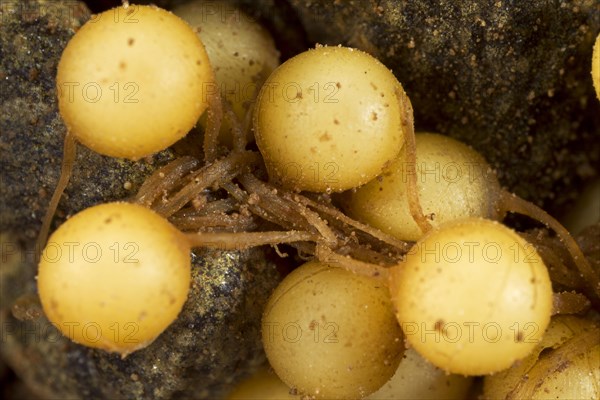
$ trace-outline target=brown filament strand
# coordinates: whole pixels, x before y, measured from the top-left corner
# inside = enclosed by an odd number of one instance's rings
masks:
[[[402,116],[402,128],[405,144],[403,150],[406,156],[406,167],[412,166],[411,170],[407,171],[407,197],[410,212],[415,222],[424,234],[431,229],[431,225],[424,214],[419,199],[417,183],[416,148],[416,141],[415,139],[413,109],[410,100],[402,88],[398,87],[395,92],[400,104],[400,112]]]
[[[172,190],[182,177],[186,175],[194,169],[198,167],[199,163],[197,159],[188,156],[184,156],[176,159],[163,167],[156,170],[143,184],[139,190],[135,198],[136,203],[149,207],[165,192]]]
[[[389,245],[402,251],[408,251],[412,246],[412,244],[398,239],[375,228],[357,221],[347,216],[342,212],[331,206],[325,205],[303,196],[294,196],[298,201],[336,219],[341,222],[362,231],[379,240]]]
[[[282,225],[292,229],[312,231],[316,233],[316,229],[309,224],[303,216],[299,215],[293,204],[283,199],[263,182],[248,174],[246,174],[238,178],[246,190],[255,196],[248,197],[250,207],[259,205],[267,214],[274,218],[273,222],[284,221]]]
[[[200,208],[196,208],[192,207],[184,208],[179,211],[172,216],[181,218],[203,216],[218,213],[227,213],[231,212],[235,210],[237,206],[237,202],[232,199],[228,198],[226,199],[215,200],[207,203]]]
[[[240,152],[238,153],[232,153],[228,156],[204,167],[192,174],[191,181],[172,197],[162,204],[156,206],[155,211],[161,215],[167,217],[172,215],[183,207],[202,191],[214,184],[230,180],[238,174],[243,168],[258,162],[259,158],[258,154],[253,152]]]
[[[227,191],[231,196],[239,202],[246,205],[250,211],[264,220],[268,221],[287,229],[292,229],[291,224],[286,221],[279,218],[264,210],[264,209],[253,202],[252,203],[248,202],[249,195],[242,190],[239,186],[233,183],[229,182],[221,185],[221,187]]]
[[[246,134],[244,130],[234,112],[230,104],[227,100],[223,100],[223,107],[225,116],[230,123],[232,132],[233,146],[233,151],[241,151],[245,150],[246,144]]]
[[[533,204],[515,195],[501,190],[500,197],[500,203],[507,211],[522,214],[541,222],[556,233],[567,248],[572,257],[574,262],[587,285],[590,291],[591,298],[596,300],[600,299],[600,278],[591,267],[578,245],[567,230],[555,219],[545,211]]]
[[[321,243],[317,243],[315,252],[320,261],[331,265],[340,267],[346,270],[359,275],[380,279],[387,283],[388,273],[387,269],[374,264],[361,261],[354,259],[349,256],[340,255]]]
[[[39,256],[46,244],[49,234],[50,226],[59,203],[63,193],[69,183],[76,157],[77,149],[77,143],[70,130],[67,130],[64,140],[63,149],[63,156],[60,175],[59,179],[46,211],[40,230],[35,248]]]
[[[276,188],[272,187],[249,174],[240,177],[240,181],[247,187],[252,187],[256,192],[260,193],[259,196],[268,197],[271,202],[278,202],[285,205],[290,211],[290,213],[295,213],[300,216],[306,221],[303,225],[310,229],[311,227],[317,230],[330,247],[336,247],[338,241],[336,236],[332,230],[327,225],[324,220],[320,218],[317,214],[309,210],[303,204],[293,201],[287,201],[281,197],[276,195],[280,190]]]
[[[560,292],[558,293],[553,293],[553,308],[552,315],[567,314],[583,314],[588,311],[591,305],[590,301],[584,295],[573,292]]]
[[[191,247],[204,247],[215,248],[223,250],[240,250],[262,245],[271,244],[271,245],[303,241],[315,241],[317,238],[312,234],[308,232],[298,231],[271,231],[269,232],[251,232],[229,233],[188,233],[186,235]]]
[[[172,217],[170,220],[178,229],[186,231],[199,231],[214,228],[224,228],[236,232],[241,232],[256,228],[256,224],[253,218],[251,217],[239,215],[230,215],[218,213],[219,214],[209,214],[200,216]]]

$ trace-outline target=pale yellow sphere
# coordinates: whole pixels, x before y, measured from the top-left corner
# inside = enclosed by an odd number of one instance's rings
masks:
[[[600,327],[598,321],[570,315],[558,315],[553,318],[541,341],[531,354],[521,362],[506,370],[485,378],[482,399],[503,399],[507,398],[543,400],[548,399],[600,399]],[[522,379],[525,375],[529,379]]]
[[[390,274],[390,292],[397,316],[409,344],[426,359],[446,372],[467,375],[481,375],[502,371],[529,354],[537,344],[549,322],[552,309],[552,288],[547,269],[537,251],[514,231],[495,221],[473,218],[448,223],[433,230],[417,242],[400,265],[393,268]]]
[[[598,99],[600,100],[600,33],[596,38],[595,44],[593,49],[592,66],[592,71],[591,71],[593,82]]]
[[[300,400],[300,396],[290,395],[291,389],[281,381],[273,371],[263,368],[249,378],[240,383],[228,396],[226,400],[294,400],[292,399]]]
[[[429,400],[434,399],[457,400],[464,400],[473,382],[473,378],[454,374],[448,374],[422,358],[414,349],[408,348],[405,353],[395,374],[384,386],[367,398],[371,400]]]
[[[400,84],[388,68],[367,53],[355,49],[340,46],[336,47],[318,47],[300,54],[285,62],[273,72],[260,91],[254,117],[255,134],[258,146],[265,160],[269,176],[275,182],[292,189],[324,192],[329,190],[341,191],[362,185],[380,174],[384,166],[398,155],[404,142],[399,101],[395,91],[402,90]]]
[[[174,321],[187,298],[191,277],[190,249],[184,235],[163,218],[145,207],[128,203],[107,203],[86,209],[69,219],[52,234],[41,256],[37,281],[40,298],[46,317],[66,336],[80,344],[125,355],[148,345]]]
[[[220,90],[222,98],[229,101],[235,114],[239,120],[243,122],[261,86],[274,69],[279,65],[279,53],[269,32],[254,19],[230,3],[223,1],[210,1],[196,0],[174,7],[173,12],[191,25],[197,32],[204,44],[216,77],[216,84],[211,90]],[[224,142],[231,143],[230,124],[224,120],[221,131]],[[205,118],[201,118],[201,124],[205,124]]]
[[[183,20],[169,12],[154,6],[129,5],[109,10],[93,17],[74,35],[65,48],[58,66],[57,87],[60,113],[68,128],[80,142],[100,154],[131,159],[138,159],[166,148],[187,134],[207,107],[208,103],[206,88],[214,79],[207,55],[201,42],[194,31]]]
[[[403,152],[379,177],[349,194],[348,208],[352,216],[400,239],[416,241],[424,234],[411,215],[407,196],[409,174],[416,170],[417,192],[422,209],[434,228],[446,222],[462,218],[473,217],[497,219],[496,200],[500,191],[500,186],[490,166],[480,154],[463,143],[446,136],[430,133],[418,133],[416,137],[416,165],[409,164]]]
[[[380,388],[394,374],[404,350],[402,332],[395,318],[387,289],[384,282],[369,277],[357,275],[342,269],[315,261],[302,265],[285,278],[273,293],[265,309],[262,321],[262,336],[265,352],[274,371],[288,386],[296,388],[299,394],[327,399],[355,399],[364,397]]]

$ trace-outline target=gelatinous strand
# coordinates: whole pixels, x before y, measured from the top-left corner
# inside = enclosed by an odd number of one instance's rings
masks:
[[[334,247],[334,248],[338,246],[338,238],[334,232],[328,226],[325,220],[324,220],[316,213],[303,206],[298,209],[299,214],[303,216],[307,221],[310,224],[319,232],[322,237],[323,241],[330,247]]]
[[[592,66],[591,73],[597,97],[600,101],[600,33],[596,38],[595,44],[593,49]]]
[[[553,294],[553,308],[552,315],[565,314],[585,314],[590,309],[591,303],[584,295],[574,292],[559,292]]]
[[[368,275],[384,276],[382,265],[389,266],[395,264],[402,253],[408,248],[408,244],[389,237],[378,230],[352,220],[330,205],[320,203],[261,181],[249,173],[244,173],[239,169],[230,170],[224,165],[214,166],[226,158],[178,179],[181,181],[176,185],[170,185],[171,189],[183,187],[176,193],[163,192],[164,204],[153,205],[161,215],[171,215],[171,221],[179,228],[185,230],[198,230],[223,229],[234,232],[229,236],[223,236],[223,240],[229,243],[234,243],[236,237],[242,247],[255,246],[263,244],[276,244],[279,239],[284,243],[310,242],[319,244],[318,252],[315,245],[310,246],[305,252],[322,258],[327,255],[357,272],[360,265]],[[306,232],[309,236],[294,235],[286,237],[278,233],[254,232],[250,235],[242,231],[257,228],[256,221],[250,217],[235,214],[243,208],[251,212],[256,216],[276,224],[293,232]],[[230,193],[231,199],[219,200],[207,203],[201,202],[197,209],[194,205],[182,208],[198,195],[198,187],[205,188],[211,182],[215,182]],[[231,181],[235,176],[247,192]],[[197,246],[204,240],[208,243],[215,240],[215,236],[209,239],[198,239]],[[179,168],[167,168],[172,174],[180,172]],[[231,166],[234,151],[227,162]],[[150,178],[161,183],[156,176]],[[343,239],[347,233],[350,240]]]
[[[274,203],[272,206],[268,207],[268,211],[257,204],[260,200],[260,198],[253,197],[250,201],[250,195],[243,190],[237,185],[237,184],[230,182],[225,183],[220,186],[227,191],[229,195],[242,204],[246,205],[249,211],[250,211],[262,219],[280,226],[286,229],[294,230],[304,226],[304,219],[300,218],[294,218],[295,214],[290,214],[286,217],[283,216],[286,214],[284,210],[280,210],[279,203]]]
[[[586,294],[597,304],[600,300],[600,276],[593,270],[577,244],[570,234],[559,222],[546,212],[532,203],[526,201],[513,194],[503,191],[499,195],[500,200],[499,203],[504,210],[525,215],[543,223],[549,228],[556,232],[569,251],[586,284],[587,289]]]
[[[226,215],[238,213],[240,212],[240,208],[236,201],[230,198],[208,201],[205,196],[200,195],[200,196],[193,200],[190,206],[183,208],[173,215],[169,220],[173,221],[177,219],[181,221],[187,218],[194,218],[219,215]],[[245,212],[244,215],[239,216],[246,216]]]
[[[63,193],[69,182],[72,172],[76,157],[77,144],[73,135],[67,130],[64,140],[62,165],[61,166],[60,176],[45,214],[43,220],[38,237],[36,245],[37,252],[41,252],[46,244],[50,228],[51,223]]]
[[[375,271],[379,271],[379,275],[383,276],[382,268],[377,264],[391,265],[395,263],[390,256],[393,252],[401,253],[406,249],[407,243],[400,241],[389,240],[387,244],[392,243],[393,245],[379,252],[365,248],[359,241],[343,245],[344,232],[349,232],[350,237],[359,238],[351,227],[364,228],[368,238],[370,233],[374,234],[371,238],[364,241],[363,243],[377,247],[378,241],[387,239],[381,232],[356,222],[347,217],[341,217],[340,212],[327,205],[318,203],[299,194],[276,188],[255,178],[251,175],[247,174],[239,178],[240,181],[248,191],[256,196],[253,202],[255,206],[262,206],[267,214],[276,214],[270,221],[289,220],[296,214],[305,220],[303,221],[294,216],[296,228],[301,226],[306,230],[319,235],[317,248],[306,251],[325,262],[329,259],[321,259],[328,254],[336,260],[358,272],[357,265],[361,265],[366,274],[371,274]],[[339,217],[336,224],[329,225],[327,215]],[[365,255],[368,253],[372,258],[363,257],[363,261],[355,259],[351,255]],[[347,254],[337,254],[334,249],[344,250]],[[309,205],[321,214],[309,210]],[[342,226],[336,229],[335,225]]]
[[[352,236],[352,232],[361,231],[372,238],[387,244],[398,251],[406,251],[411,247],[408,243],[394,238],[368,225],[363,224],[348,217],[332,205],[320,203],[300,194],[294,193],[259,180],[251,175],[246,175],[239,178],[246,188],[257,195],[255,199],[258,204],[262,204],[270,212],[280,206],[279,218],[288,219],[297,214],[305,218],[310,212],[309,207],[318,212],[311,216],[311,223],[307,225],[302,219],[294,218],[294,228],[301,226],[305,229],[309,229],[316,224],[320,225],[319,231],[329,246],[335,246],[344,235],[340,233],[334,234],[331,229],[336,222],[341,230],[348,235]],[[328,226],[324,221],[329,221],[332,227]]]
[[[135,197],[135,202],[145,206],[149,207],[161,196],[165,193],[172,191],[180,181],[181,178],[188,174],[199,166],[199,161],[192,157],[184,156],[176,159],[163,167],[159,168],[149,177],[143,183]]]
[[[361,231],[374,238],[402,252],[407,252],[413,244],[400,240],[392,236],[385,233],[378,229],[366,224],[360,222],[349,217],[335,207],[317,202],[306,197],[295,194],[291,194],[284,192],[284,196],[298,202],[302,203],[323,213],[324,217],[328,219],[332,223],[339,222],[347,235],[352,235],[356,230]]]
[[[388,278],[388,269],[369,262],[360,261],[349,256],[339,254],[332,250],[327,246],[317,242],[315,252],[315,254],[320,261],[343,268],[344,269],[355,274],[372,278],[381,279],[384,283]]]
[[[238,144],[238,148],[245,148],[246,142],[250,141],[250,140],[254,141],[254,133],[252,132],[253,126],[253,117],[256,101],[253,101],[249,106],[248,110],[242,121],[242,126],[244,135],[242,140],[240,137],[240,144]],[[261,88],[257,86],[252,96],[253,100],[257,98],[260,89]],[[236,145],[235,141],[236,139],[234,136],[234,150]]]
[[[424,234],[431,229],[431,225],[424,214],[421,205],[418,194],[416,170],[416,148],[414,126],[414,112],[410,100],[402,88],[396,88],[395,93],[398,99],[401,114],[402,126],[405,142],[404,146],[405,158],[408,165],[415,166],[407,173],[407,194],[409,209],[414,220]]]
[[[247,143],[247,138],[246,131],[236,116],[230,104],[226,101],[224,101],[223,106],[225,113],[225,118],[231,126],[231,131],[233,143],[233,151],[241,151],[245,150]]]
[[[393,252],[394,249],[386,249],[384,250],[380,248],[374,249],[371,243],[366,241],[364,242],[354,242],[350,245],[344,245],[335,249],[336,252],[341,255],[350,257],[363,262],[387,268],[395,266],[402,260],[402,256],[398,253]]]
[[[295,231],[269,231],[265,232],[248,232],[226,233],[187,233],[186,237],[192,247],[202,247],[215,248],[223,250],[240,250],[262,245],[288,243],[302,241],[314,241],[318,239],[315,235],[309,232]]]
[[[585,284],[575,265],[571,254],[564,245],[559,244],[549,238],[550,232],[547,230],[535,230],[527,232],[522,232],[519,234],[535,247],[537,251],[544,260],[548,268],[553,283],[565,288],[582,292],[585,288]],[[568,267],[573,264],[573,268]]]
[[[337,247],[338,239],[334,233],[320,217],[300,203],[286,201],[285,199],[279,198],[279,202],[287,202],[291,209],[305,219],[307,226],[316,229],[328,246]],[[256,193],[259,197],[264,199],[275,195],[272,190],[269,189],[267,185],[251,175],[248,174],[240,177],[240,182],[251,192]],[[271,201],[277,201],[277,198],[271,198]]]
[[[248,174],[240,177],[240,182],[248,194],[245,201],[253,212],[256,211],[260,213],[264,212],[267,220],[278,224],[289,229],[294,229],[311,231],[317,234],[317,230],[312,227],[304,217],[297,212],[297,206],[292,202],[287,201],[279,196],[279,190],[263,182]]]
[[[202,168],[186,177],[189,181],[184,187],[164,202],[155,207],[155,211],[164,216],[169,217],[182,208],[204,190],[215,183],[226,182],[232,179],[249,166],[259,162],[259,155],[255,152],[248,152],[233,153]]]
[[[183,231],[204,231],[212,229],[224,230],[232,232],[244,232],[256,230],[258,227],[254,218],[237,214],[235,215],[230,215],[219,213],[213,213],[200,216],[172,217],[169,220],[179,229]]]

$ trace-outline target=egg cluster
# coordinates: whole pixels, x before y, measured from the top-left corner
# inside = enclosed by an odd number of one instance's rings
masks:
[[[397,371],[408,343],[412,358],[452,374],[483,375],[504,371],[533,352],[549,324],[553,310],[552,281],[544,257],[518,233],[499,222],[509,211],[538,219],[557,233],[574,260],[572,271],[585,277],[585,286],[574,288],[595,303],[599,299],[600,281],[567,231],[543,210],[502,190],[492,169],[474,149],[447,137],[431,133],[414,134],[412,106],[401,84],[387,67],[370,55],[354,48],[317,46],[278,65],[278,53],[266,31],[250,18],[206,19],[192,3],[175,10],[176,15],[156,7],[127,5],[95,16],[76,33],[65,49],[57,73],[59,108],[70,137],[100,154],[136,160],[166,148],[185,136],[200,121],[204,131],[204,161],[184,155],[153,173],[130,201],[93,206],[70,218],[48,238],[39,264],[38,289],[46,316],[74,342],[126,355],[149,345],[177,317],[187,297],[190,283],[190,248],[204,246],[235,250],[266,244],[286,244],[310,261],[296,268],[273,293],[262,319],[263,344],[273,370],[294,393],[321,398],[364,398],[379,390]],[[592,73],[598,86],[599,56],[597,40]],[[470,382],[459,378],[449,389]]]

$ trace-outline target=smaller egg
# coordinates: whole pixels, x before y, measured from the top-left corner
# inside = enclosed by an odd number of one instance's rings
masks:
[[[353,192],[348,193],[348,210],[354,217],[402,240],[416,241],[423,236],[423,232],[414,220],[410,211],[408,199],[408,184],[409,174],[416,173],[416,185],[421,206],[425,215],[429,217],[430,223],[434,228],[445,222],[468,217],[480,217],[494,219],[499,219],[496,202],[500,188],[498,181],[491,168],[484,158],[472,148],[450,137],[431,133],[417,133],[416,138],[416,164],[410,163],[403,154],[391,163],[380,176]]]
[[[311,261],[300,266],[284,279],[271,296],[263,314],[262,325],[262,336],[265,352],[273,369],[285,384],[296,389],[298,393],[309,397],[329,399],[353,399],[362,398],[374,392],[392,377],[404,352],[403,337],[400,327],[395,319],[387,288],[382,281],[352,273],[341,268],[316,261]]]
[[[456,400],[465,400],[474,378],[458,375],[448,374],[422,358],[414,349],[408,348],[405,353],[394,376],[381,388],[366,399],[372,400],[428,400],[433,399]]]
[[[247,379],[242,382],[228,395],[227,400],[294,400],[292,399],[300,400],[302,397],[291,394],[293,390],[283,383],[274,372],[266,368],[263,368]]]
[[[502,398],[527,399],[600,399],[600,338],[598,321],[570,315],[558,315],[553,318],[540,343],[528,357],[510,368],[499,373],[485,377],[484,381],[482,399],[498,399]]]
[[[209,90],[213,91],[220,90],[223,99],[229,101],[235,114],[239,121],[243,122],[255,99],[261,86],[270,74],[279,64],[279,53],[269,32],[250,16],[226,1],[213,1],[208,4],[203,0],[197,0],[184,3],[174,8],[173,12],[191,25],[196,31],[204,44],[216,77],[216,84]],[[221,137],[226,144],[232,144],[231,125],[226,118],[221,125]],[[206,128],[206,118],[202,117],[199,122]]]

